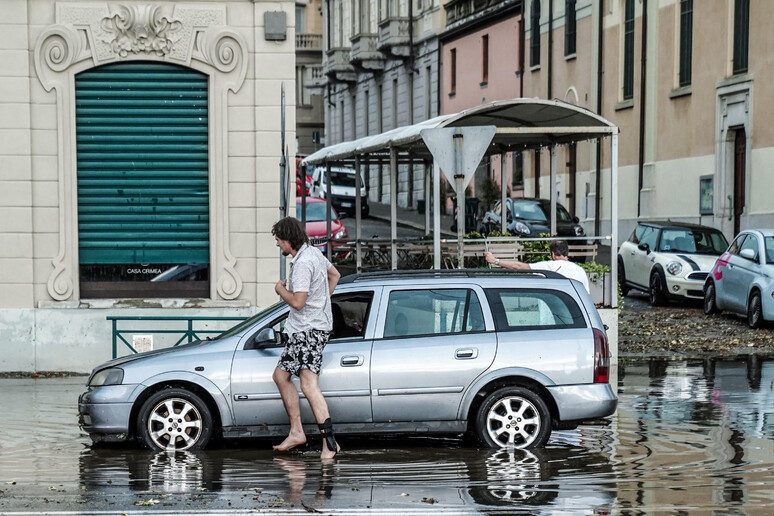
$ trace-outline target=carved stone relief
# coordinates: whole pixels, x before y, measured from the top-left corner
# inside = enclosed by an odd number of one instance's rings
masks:
[[[37,74],[45,90],[56,92],[57,114],[60,224],[59,229],[59,251],[53,261],[54,270],[48,280],[48,293],[56,301],[75,301],[79,300],[78,273],[76,154],[73,107],[74,103],[73,76],[91,67],[124,60],[155,60],[189,66],[205,73],[210,77],[210,178],[212,195],[210,199],[212,276],[211,296],[215,299],[236,299],[242,291],[242,281],[235,268],[236,261],[229,248],[227,140],[228,132],[228,93],[238,91],[245,79],[247,68],[247,44],[239,33],[225,26],[226,15],[225,6],[166,3],[148,4],[113,4],[95,3],[57,3],[57,24],[45,28],[37,40],[34,57]]]

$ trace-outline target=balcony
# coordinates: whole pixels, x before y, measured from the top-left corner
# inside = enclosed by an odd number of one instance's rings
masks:
[[[383,52],[392,54],[393,56],[406,57],[410,56],[409,35],[409,18],[405,17],[389,17],[379,22],[379,36],[377,49]]]
[[[350,60],[355,67],[361,68],[367,70],[384,70],[384,55],[377,49],[378,35],[374,34],[359,34],[351,38],[351,51]]]
[[[347,46],[346,48],[329,48],[326,53],[327,58],[324,62],[325,74],[332,80],[343,82],[355,82],[357,79],[357,75],[353,66],[350,61],[351,50]]]
[[[317,66],[308,66],[309,74],[309,78],[306,86],[311,92],[319,93],[319,90],[327,84],[327,78],[324,72],[322,65]]]
[[[313,51],[322,52],[322,34],[301,33],[296,35],[296,51]]]

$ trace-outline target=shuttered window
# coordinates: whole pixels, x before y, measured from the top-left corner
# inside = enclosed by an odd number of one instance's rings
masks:
[[[173,268],[187,267],[198,274],[176,276],[188,279],[205,279],[209,260],[208,115],[208,77],[192,69],[163,63],[132,62],[106,65],[80,73],[75,77],[78,189],[79,246],[83,296],[113,297],[116,293],[96,294],[84,282],[165,282],[159,276]],[[153,296],[154,290],[163,298],[170,288],[146,286],[141,294]],[[101,285],[109,290],[122,290],[119,285]]]

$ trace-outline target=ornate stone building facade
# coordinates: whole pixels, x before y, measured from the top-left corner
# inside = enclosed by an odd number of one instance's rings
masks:
[[[0,346],[0,370],[87,370],[110,355],[110,328],[106,315],[239,315],[276,301],[271,286],[279,275],[279,261],[269,229],[278,217],[281,101],[282,84],[287,92],[287,139],[294,140],[294,5],[284,2],[33,2],[14,0],[5,4],[0,28],[0,55],[7,64],[0,77],[0,158],[5,163],[0,179],[0,240],[5,244],[0,251],[0,323],[4,337]]]

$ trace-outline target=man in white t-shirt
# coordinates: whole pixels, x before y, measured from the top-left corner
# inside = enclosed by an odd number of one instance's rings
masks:
[[[589,293],[589,287],[588,278],[584,270],[578,265],[570,261],[568,257],[569,249],[567,241],[563,240],[555,240],[550,243],[549,248],[552,256],[552,260],[544,261],[533,263],[527,263],[516,260],[505,260],[497,259],[489,252],[484,253],[487,262],[494,265],[509,269],[534,270],[547,270],[556,272],[570,279],[574,279],[580,281]]]

